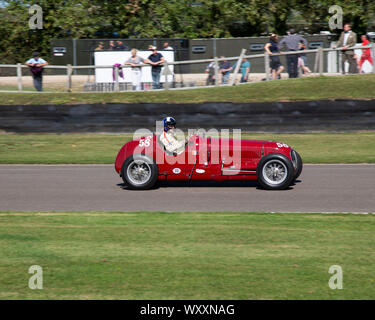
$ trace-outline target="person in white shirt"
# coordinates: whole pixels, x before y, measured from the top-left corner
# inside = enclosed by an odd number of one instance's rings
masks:
[[[173,49],[171,46],[170,47],[168,42],[164,42],[163,46],[163,50],[173,51]]]
[[[123,63],[125,64],[123,65],[129,65],[131,66],[132,78],[132,82],[133,90],[141,90],[142,69],[142,64],[151,62],[147,59],[144,59],[141,57],[137,55],[138,50],[136,49],[132,49],[131,52],[131,57]]]
[[[174,132],[175,127],[176,129],[176,120],[172,117],[167,117],[163,119],[164,132],[160,135],[160,141],[164,146],[167,151],[174,154],[179,154],[183,152],[188,141],[190,137],[189,135],[185,140],[178,140],[175,135]]]
[[[33,58],[29,59],[25,64],[30,67],[30,70],[32,74],[33,78],[33,82],[34,86],[37,91],[41,91],[43,90],[42,85],[43,77],[42,75],[44,66],[48,65],[48,62],[38,56],[41,55],[37,52],[33,52]]]

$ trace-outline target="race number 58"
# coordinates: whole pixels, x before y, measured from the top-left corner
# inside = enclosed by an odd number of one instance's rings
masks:
[[[148,147],[150,146],[150,142],[152,138],[152,136],[148,136],[148,137],[140,139],[139,146],[140,147]]]

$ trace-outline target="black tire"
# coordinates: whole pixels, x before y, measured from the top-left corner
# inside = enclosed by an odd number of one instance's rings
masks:
[[[278,153],[272,153],[262,158],[259,162],[257,168],[257,175],[258,181],[262,188],[269,190],[280,190],[288,188],[291,183],[294,179],[294,168],[292,163],[290,159],[283,155]],[[269,173],[270,167],[275,167],[276,172],[276,176],[267,175],[267,168]],[[277,180],[280,178],[279,183]]]
[[[296,171],[294,175],[294,180],[297,180],[298,178],[302,172],[303,167],[303,163],[302,159],[297,151],[294,150],[296,159]]]
[[[158,167],[156,163],[151,159],[144,155],[139,154],[131,156],[125,160],[122,166],[121,172],[121,176],[124,182],[129,189],[138,190],[146,190],[152,188],[155,184],[158,178]],[[136,178],[136,173],[134,176],[134,170],[137,170],[139,167],[142,172],[142,178],[138,174],[139,182]],[[143,176],[145,181],[142,181]]]

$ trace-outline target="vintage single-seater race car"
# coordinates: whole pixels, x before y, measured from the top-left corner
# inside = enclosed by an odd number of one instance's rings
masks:
[[[122,178],[126,186],[130,189],[148,189],[154,186],[157,181],[169,181],[214,180],[218,181],[233,180],[257,180],[264,189],[274,190],[285,189],[298,178],[302,171],[302,160],[299,154],[289,146],[281,142],[208,137],[196,134],[192,135],[185,144],[185,149],[179,154],[168,152],[160,140],[160,135],[152,134],[126,143],[120,150],[115,161],[115,170]]]

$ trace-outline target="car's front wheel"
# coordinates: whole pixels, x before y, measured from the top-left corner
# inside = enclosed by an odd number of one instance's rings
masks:
[[[153,160],[148,157],[144,155],[133,155],[126,159],[123,164],[121,172],[121,176],[124,182],[130,189],[134,189],[143,190],[152,188],[155,184],[157,180],[158,176],[158,167]]]
[[[258,181],[264,189],[273,190],[277,190],[286,189],[290,185],[293,180],[294,176],[294,170],[293,165],[290,159],[283,155],[278,153],[274,153],[266,156],[261,159],[258,164],[257,169],[257,173]]]
[[[300,175],[302,172],[303,166],[303,162],[301,157],[297,151],[293,150],[295,155],[295,160],[296,170],[294,176],[294,180],[297,180]]]

